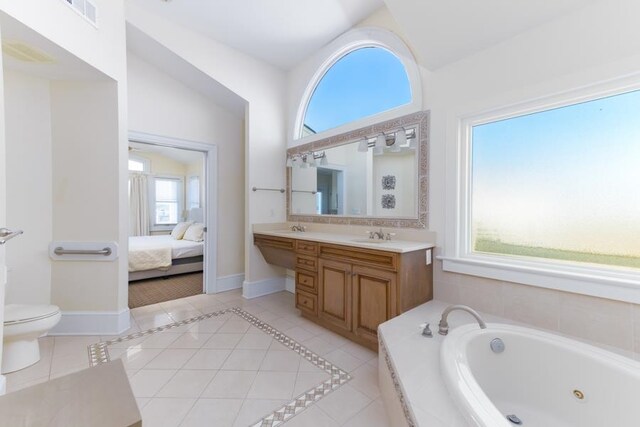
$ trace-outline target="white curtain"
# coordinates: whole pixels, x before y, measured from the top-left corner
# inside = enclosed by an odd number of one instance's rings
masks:
[[[130,236],[144,236],[149,235],[149,218],[148,195],[148,190],[147,177],[142,174],[133,173],[129,175],[130,192],[129,196],[130,214]]]

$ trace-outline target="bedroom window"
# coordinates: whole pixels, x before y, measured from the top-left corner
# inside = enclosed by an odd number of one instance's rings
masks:
[[[187,195],[188,203],[188,210],[200,208],[200,180],[199,176],[190,176],[188,183],[188,191]]]
[[[156,176],[152,181],[151,191],[152,195],[151,206],[152,223],[157,229],[163,226],[172,226],[180,222],[184,205],[183,200],[183,179],[175,177],[164,177]]]

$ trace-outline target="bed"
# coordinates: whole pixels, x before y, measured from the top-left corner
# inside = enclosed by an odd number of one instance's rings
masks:
[[[198,242],[187,240],[177,240],[168,235],[158,235],[154,236],[129,236],[129,282],[145,279],[199,271],[203,271],[203,260],[204,242]]]

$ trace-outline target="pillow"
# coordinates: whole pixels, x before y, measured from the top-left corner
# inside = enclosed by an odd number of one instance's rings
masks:
[[[188,228],[194,223],[192,222],[179,222],[174,228],[171,233],[171,237],[176,240],[184,239],[183,238],[183,237]]]
[[[188,228],[182,239],[191,241],[200,242],[204,240],[204,224],[200,223],[194,223]]]

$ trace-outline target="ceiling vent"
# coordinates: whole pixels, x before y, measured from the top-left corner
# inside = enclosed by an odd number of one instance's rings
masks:
[[[70,5],[78,12],[88,20],[95,25],[97,25],[97,14],[96,7],[93,3],[88,0],[63,0]]]
[[[34,47],[28,45],[22,42],[6,40],[2,42],[2,51],[7,55],[23,62],[38,63],[54,63],[55,59],[48,54]]]

